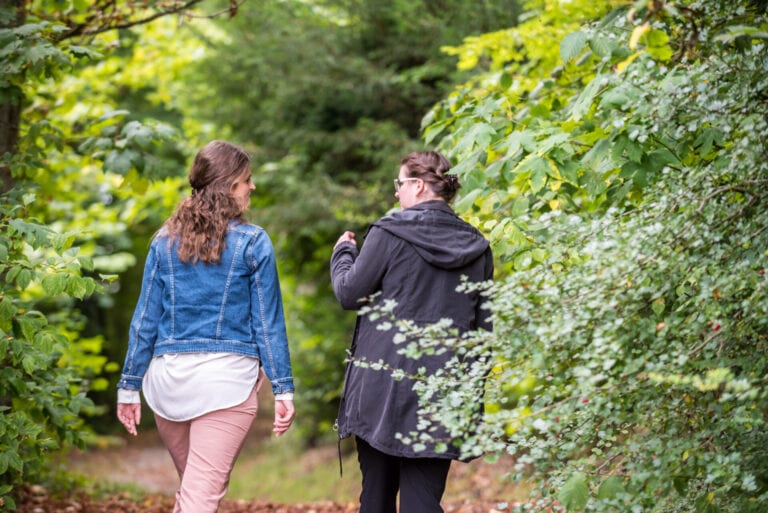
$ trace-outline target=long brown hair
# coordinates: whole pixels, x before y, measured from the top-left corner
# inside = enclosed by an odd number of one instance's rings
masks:
[[[225,246],[225,238],[229,222],[233,219],[242,219],[242,208],[231,194],[232,186],[250,168],[250,156],[241,148],[228,142],[215,140],[203,147],[196,155],[189,173],[189,182],[192,188],[192,195],[181,202],[175,211],[164,224],[171,242],[178,242],[177,251],[179,259],[184,262],[194,263],[201,261],[208,263],[217,263]]]

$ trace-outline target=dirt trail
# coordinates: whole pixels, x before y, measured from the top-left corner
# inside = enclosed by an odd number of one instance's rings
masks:
[[[170,457],[160,441],[154,426],[141,426],[139,437],[126,437],[124,445],[73,453],[68,457],[67,465],[70,470],[92,477],[123,485],[132,484],[146,491],[146,495],[138,500],[121,495],[94,500],[81,493],[61,498],[52,497],[41,487],[31,486],[24,491],[18,513],[170,513],[173,506],[173,495],[178,485],[178,478]],[[449,487],[454,483],[454,492],[447,494],[444,506],[446,513],[494,513],[498,511],[499,497],[506,496],[507,489],[501,484],[499,477],[506,465],[490,465],[480,460],[467,465],[459,464],[452,466]],[[225,499],[218,513],[344,513],[357,511],[357,503],[342,504],[331,502],[284,504],[256,500],[252,501]],[[258,449],[259,444],[270,436],[273,412],[270,404],[261,404],[259,414],[246,443],[246,448]],[[323,448],[306,453],[305,457],[326,460],[322,464],[337,470],[336,452]],[[456,487],[461,489],[460,494],[455,492]]]
[[[173,495],[178,487],[178,477],[170,456],[162,443],[151,419],[145,419],[139,426],[139,435],[135,437],[124,435],[119,445],[103,448],[90,449],[86,452],[75,451],[68,456],[67,466],[72,470],[91,477],[104,477],[110,482],[121,484],[134,484],[148,492]],[[270,394],[266,394],[262,391],[259,395],[259,411],[246,441],[246,447],[258,447],[261,441],[270,437],[274,412]]]

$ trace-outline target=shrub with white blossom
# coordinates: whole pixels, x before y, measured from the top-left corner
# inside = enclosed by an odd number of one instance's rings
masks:
[[[433,109],[425,121],[425,136],[452,157],[465,186],[455,208],[490,235],[499,264],[496,282],[485,291],[495,330],[458,336],[449,326],[417,327],[374,311],[403,330],[398,340],[410,356],[450,347],[457,355],[440,373],[414,377],[423,401],[420,431],[401,435],[412,444],[430,441],[433,426],[445,425],[467,455],[513,455],[517,463],[513,478],[535,482],[534,502],[516,508],[539,512],[554,505],[569,511],[740,513],[768,511],[768,278],[768,150],[768,20],[764,2],[713,0],[591,3],[577,0],[569,2],[529,2],[531,17],[517,28],[468,40],[452,50],[467,68],[487,61],[489,68]],[[480,417],[475,406],[484,391],[485,413]],[[548,54],[554,43],[560,60]]]

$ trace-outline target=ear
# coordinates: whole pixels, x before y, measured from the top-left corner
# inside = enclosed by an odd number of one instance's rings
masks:
[[[431,193],[431,189],[430,189],[428,184],[425,180],[421,179],[419,179],[417,183],[417,196],[421,196],[428,195]]]

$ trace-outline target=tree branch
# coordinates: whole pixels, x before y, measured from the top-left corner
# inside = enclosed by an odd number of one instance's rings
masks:
[[[68,31],[63,33],[54,39],[57,43],[67,39],[80,36],[91,36],[110,31],[128,28],[148,23],[164,16],[180,13],[191,8],[203,0],[188,0],[171,8],[161,10],[145,17],[130,21],[119,23],[112,23],[116,20],[109,20],[107,24],[101,26],[89,27],[89,23],[83,23],[76,25]],[[89,20],[95,19],[92,16]]]

